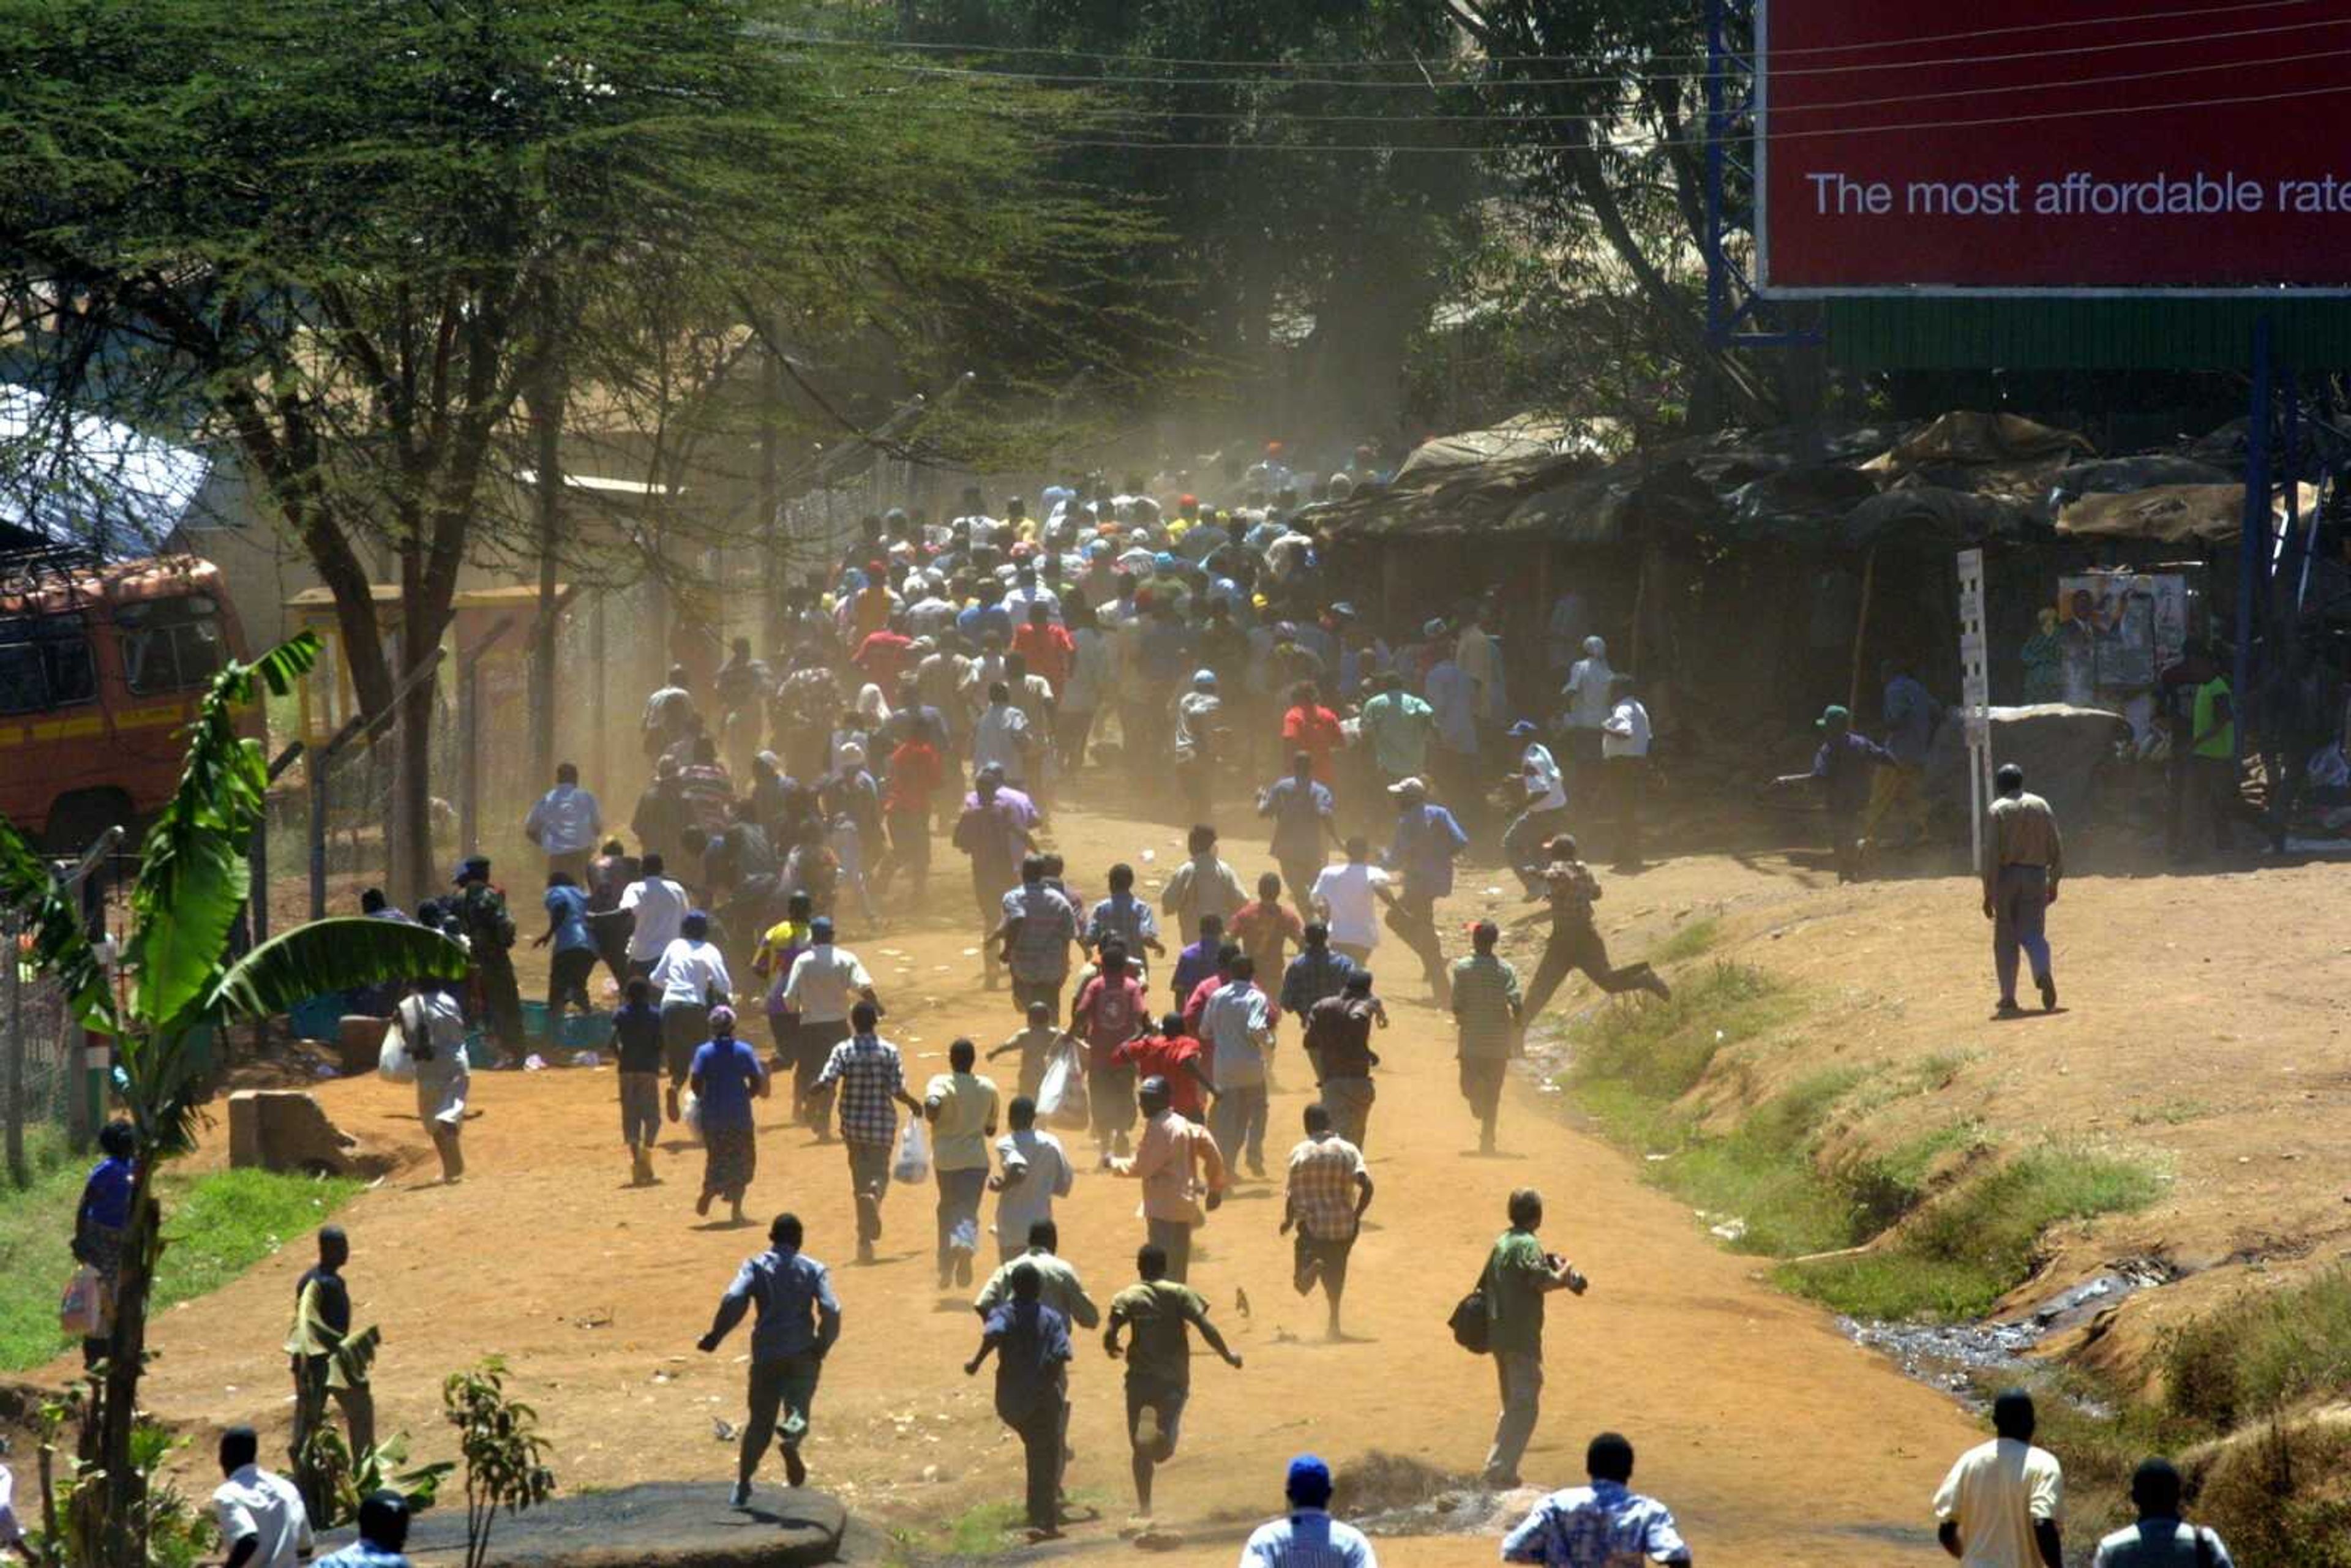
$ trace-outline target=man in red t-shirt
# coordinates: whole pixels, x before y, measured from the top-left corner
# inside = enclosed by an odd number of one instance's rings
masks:
[[[1147,1032],[1120,1047],[1114,1054],[1113,1062],[1142,1078],[1158,1077],[1168,1085],[1170,1108],[1194,1123],[1205,1125],[1206,1094],[1214,1089],[1203,1065],[1200,1040],[1186,1032],[1181,1014],[1165,1014],[1156,1033]]]
[[[1150,1023],[1143,984],[1128,968],[1125,944],[1113,939],[1102,944],[1099,956],[1100,972],[1081,988],[1073,1005],[1070,1036],[1083,1041],[1087,1049],[1087,1082],[1092,1132],[1102,1161],[1129,1153],[1128,1135],[1135,1119],[1136,1076],[1133,1068],[1117,1065],[1118,1049],[1146,1032]]]
[[[1286,751],[1305,753],[1311,758],[1313,780],[1335,791],[1337,781],[1332,757],[1344,742],[1337,714],[1321,705],[1317,683],[1301,682],[1292,692],[1293,704],[1283,719],[1282,735]]]
[[[890,754],[888,776],[881,801],[889,845],[871,873],[874,893],[881,894],[897,867],[908,870],[915,902],[921,901],[930,867],[930,817],[934,794],[944,779],[943,765],[936,748],[918,727]]]
[[[1008,651],[1024,655],[1029,672],[1048,681],[1057,699],[1063,695],[1074,654],[1074,642],[1067,630],[1050,620],[1047,605],[1039,600],[1029,604],[1027,621],[1015,629]]]
[[[867,681],[879,685],[885,691],[896,690],[898,678],[908,664],[913,638],[886,625],[867,635],[855,652],[852,662],[863,674]]]

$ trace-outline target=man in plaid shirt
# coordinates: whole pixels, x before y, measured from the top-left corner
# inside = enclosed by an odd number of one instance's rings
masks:
[[[1451,1009],[1458,1027],[1459,1087],[1481,1123],[1480,1154],[1493,1154],[1501,1090],[1510,1061],[1520,1053],[1521,996],[1516,968],[1495,953],[1499,930],[1491,920],[1482,920],[1472,929],[1473,955],[1455,962],[1450,974]]]
[[[876,1035],[879,1013],[873,1002],[860,1000],[851,1011],[852,1038],[835,1045],[811,1092],[813,1095],[837,1087],[840,1127],[847,1155],[857,1210],[859,1263],[873,1262],[873,1245],[882,1234],[881,1204],[887,1186],[897,1128],[896,1106],[902,1103],[917,1118],[925,1114],[924,1106],[905,1090],[902,1058],[897,1048]]]
[[[1329,1312],[1327,1338],[1341,1340],[1341,1310],[1351,1251],[1374,1194],[1374,1184],[1359,1150],[1333,1133],[1330,1113],[1321,1103],[1311,1103],[1304,1109],[1305,1137],[1289,1157],[1282,1233],[1296,1228],[1294,1249],[1295,1286],[1301,1296],[1311,1293],[1319,1279],[1323,1289]]]

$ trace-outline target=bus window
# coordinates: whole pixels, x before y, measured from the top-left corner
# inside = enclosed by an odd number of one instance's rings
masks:
[[[77,614],[0,619],[0,715],[34,713],[93,701],[97,686],[94,665],[85,619]]]
[[[208,596],[193,596],[118,606],[113,614],[120,632],[126,682],[131,693],[141,695],[185,691],[204,687],[221,668],[225,659],[224,638],[216,605]]]

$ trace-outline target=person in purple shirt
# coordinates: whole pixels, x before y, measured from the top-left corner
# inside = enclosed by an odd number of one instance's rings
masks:
[[[1401,874],[1402,887],[1384,921],[1419,958],[1437,1007],[1450,1007],[1449,979],[1435,922],[1434,902],[1453,891],[1453,861],[1468,843],[1468,836],[1447,808],[1429,802],[1426,785],[1418,778],[1406,778],[1389,788],[1399,807],[1395,837],[1382,858],[1387,868]]]
[[[1220,915],[1210,913],[1200,915],[1198,928],[1200,939],[1180,950],[1172,976],[1175,1009],[1180,1013],[1199,983],[1217,972],[1219,950],[1223,943],[1223,921]]]

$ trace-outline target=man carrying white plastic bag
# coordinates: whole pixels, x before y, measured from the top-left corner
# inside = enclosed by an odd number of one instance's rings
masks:
[[[997,1133],[999,1092],[990,1080],[975,1074],[976,1048],[969,1039],[957,1039],[949,1046],[949,1071],[934,1077],[925,1087],[925,1108],[936,1143],[937,1208],[936,1260],[939,1289],[970,1284],[979,1234],[979,1210],[989,1170],[988,1142]],[[911,1124],[909,1136],[920,1134],[921,1124]],[[901,1182],[910,1179],[901,1171],[893,1171]]]

